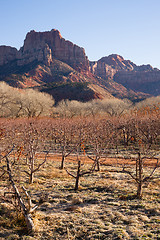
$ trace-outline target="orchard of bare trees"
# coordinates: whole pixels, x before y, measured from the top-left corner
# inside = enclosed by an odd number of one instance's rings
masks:
[[[46,161],[47,155],[51,153],[54,154],[61,154],[61,160],[60,167],[62,170],[65,166],[65,162],[70,155],[76,155],[79,161],[83,154],[86,158],[90,159],[93,164],[92,169],[99,171],[100,169],[101,161],[103,163],[107,157],[114,157],[131,158],[131,156],[139,159],[141,155],[147,158],[154,158],[158,159],[159,155],[160,127],[159,129],[160,123],[159,113],[156,112],[151,115],[126,115],[119,117],[105,118],[101,117],[95,118],[62,118],[58,119],[50,118],[34,118],[26,119],[27,118],[11,120],[2,118],[1,120],[1,148],[2,156],[8,153],[13,148],[17,155],[21,155],[18,159],[18,164],[26,165],[25,173],[27,174],[29,183],[33,182],[34,173],[40,169]],[[44,153],[42,162],[37,165],[38,154]],[[14,161],[16,162],[16,157],[14,157]]]
[[[0,111],[1,115],[0,124],[0,168],[1,190],[3,197],[1,196],[2,201],[9,201],[14,199],[16,208],[20,210],[23,214],[28,231],[33,232],[35,227],[32,218],[33,213],[45,202],[49,194],[49,191],[38,201],[32,201],[32,192],[27,190],[37,181],[40,172],[43,172],[48,165],[56,163],[57,172],[59,171],[69,181],[73,182],[72,190],[77,193],[89,175],[90,177],[100,173],[102,168],[108,174],[120,174],[129,178],[129,184],[134,184],[135,188],[131,191],[135,199],[144,199],[144,189],[149,188],[151,183],[160,178],[160,119],[159,98],[153,98],[135,105],[126,100],[111,99],[102,101],[96,100],[86,103],[82,103],[75,101],[63,101],[55,106],[54,101],[49,95],[31,90],[31,89],[20,91],[13,89],[4,83],[1,83],[0,98]],[[54,181],[54,177],[49,179],[46,175],[43,181],[47,183]],[[89,188],[94,188],[94,184],[90,183]],[[121,199],[125,199],[122,192]],[[72,165],[68,164],[72,161]],[[54,193],[54,186],[52,190]]]

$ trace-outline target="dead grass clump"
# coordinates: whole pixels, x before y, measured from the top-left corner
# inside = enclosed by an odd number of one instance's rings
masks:
[[[128,216],[128,221],[130,225],[137,226],[139,224],[138,217],[135,215],[131,215],[133,216]]]
[[[0,206],[0,226],[10,228],[15,228],[13,229],[18,230],[22,228],[26,228],[26,226],[24,218],[22,213],[15,209],[14,208],[13,206],[9,204],[1,203]]]
[[[80,213],[82,212],[82,208],[76,205],[73,205],[68,207],[64,210],[68,211]]]
[[[107,209],[107,214],[109,222],[110,221],[114,221],[115,217],[115,216],[112,211],[113,210]]]
[[[23,235],[22,240],[35,240],[37,239],[31,236],[24,236]]]
[[[144,235],[144,233],[143,229],[139,229],[141,228],[134,226],[130,225],[132,226],[128,226],[127,231],[129,234],[131,239],[139,239],[140,236]]]
[[[126,195],[121,195],[120,194],[119,199],[122,200],[126,201],[135,199],[138,197],[134,194],[128,194]]]
[[[140,215],[139,218],[140,221],[145,222],[150,222],[150,219],[145,215]]]
[[[49,180],[54,179],[58,179],[56,178],[65,179],[69,177],[69,176],[66,172],[65,170],[61,170],[56,168],[52,166],[50,166],[48,170],[48,167],[47,169],[43,169],[39,175],[39,177],[46,180],[47,179],[51,179]]]
[[[83,201],[81,198],[73,198],[71,204],[74,205],[78,205],[84,202]]]
[[[4,239],[8,240],[19,240],[20,239],[19,235],[15,234],[12,234],[10,235]]]
[[[125,230],[121,228],[117,228],[115,231],[114,236],[115,234],[115,239],[124,240],[130,239],[130,237],[126,230]]]
[[[126,222],[128,221],[128,217],[121,213],[122,212],[116,211],[115,214],[116,218],[121,221]]]
[[[155,216],[160,215],[160,211],[157,210],[159,209],[151,208],[147,208],[146,211],[149,216]]]
[[[33,216],[33,220],[35,228],[35,232],[39,232],[43,231],[43,229],[46,223],[45,218],[46,218],[46,214],[44,212],[36,211]]]

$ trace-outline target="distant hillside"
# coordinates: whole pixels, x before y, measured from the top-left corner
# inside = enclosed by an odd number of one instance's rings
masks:
[[[160,95],[160,72],[158,69],[154,69],[149,65],[138,66],[130,61],[128,60],[124,60],[121,56],[114,54],[103,58],[95,62],[89,62],[84,49],[63,38],[58,30],[53,29],[53,30],[45,32],[38,32],[32,31],[27,34],[23,45],[19,51],[15,48],[7,46],[0,46],[0,81],[4,81],[13,86],[21,88],[37,88],[41,91],[45,91],[53,95],[56,101],[63,99],[73,99],[82,101],[86,101],[97,98],[101,99],[106,98],[118,97],[119,98],[128,98],[134,101],[139,101],[150,96]]]
[[[107,81],[112,80],[117,83],[122,85],[128,90],[133,91],[137,93],[140,92],[151,95],[156,96],[160,95],[160,71],[156,68],[154,68],[150,65],[144,65],[138,66],[129,60],[124,60],[124,58],[118,55],[114,54],[110,55],[111,56],[101,58],[101,59],[96,62],[91,62],[90,65],[90,69],[92,73],[99,76]]]

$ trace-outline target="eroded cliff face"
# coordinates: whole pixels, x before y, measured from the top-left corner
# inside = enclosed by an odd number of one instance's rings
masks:
[[[0,46],[0,66],[7,64],[7,63],[16,59],[17,59],[18,52],[17,49],[9,46]]]
[[[90,64],[90,68],[91,72],[97,74],[97,75],[103,77],[101,78],[108,79],[110,76],[111,80],[117,72],[126,73],[131,74],[137,72],[153,72],[151,71],[157,72],[157,69],[155,69],[150,65],[144,65],[138,66],[129,60],[125,60],[122,56],[115,54],[113,54],[102,58],[96,62],[91,62]]]
[[[57,59],[64,62],[68,64],[77,70],[81,71],[82,70],[89,71],[89,62],[84,50],[84,49],[76,45],[69,41],[67,41],[63,38],[58,30],[53,29],[53,30],[45,32],[38,32],[32,31],[27,34],[24,43],[23,47],[18,51],[14,48],[3,46],[1,46],[0,51],[0,65],[3,65],[9,63],[9,61],[16,60],[18,66],[22,66],[31,63],[35,61],[44,63],[45,65],[50,66],[53,58]]]
[[[32,31],[28,33],[24,42],[24,46],[20,49],[19,56],[18,64],[22,65],[34,60],[43,61],[46,65],[50,65],[51,61],[52,63],[52,58],[55,58],[68,64],[77,70],[84,69],[84,70],[88,70],[89,66],[89,62],[85,54],[85,53],[84,49],[76,45],[69,41],[67,41],[63,38],[58,30],[52,29],[51,31],[43,32],[38,32]]]
[[[19,51],[15,48],[4,46],[0,46],[0,80],[9,82],[11,84],[16,83],[19,87],[19,83],[23,87],[31,86],[31,87],[51,82],[88,82],[100,86],[114,95],[122,98],[126,97],[130,97],[131,93],[137,98],[137,96],[143,97],[153,95],[160,95],[160,70],[152,68],[150,65],[146,65],[138,66],[129,60],[125,60],[122,56],[115,54],[110,55],[94,62],[89,62],[84,50],[84,49],[63,38],[58,30],[52,29],[51,31],[41,32],[32,31],[26,34],[23,47],[21,47]]]
[[[113,68],[104,62],[102,61],[99,61],[95,62],[90,62],[90,71],[95,75],[99,76],[104,79],[113,79],[114,76],[117,71]]]
[[[115,74],[120,71],[133,71],[136,66],[136,65],[129,60],[124,60],[124,58],[123,57],[116,54],[113,54],[102,58],[96,62],[90,62],[90,70],[92,73],[97,75],[104,79],[109,80],[113,80]]]
[[[150,94],[154,96],[156,96],[160,95],[160,71],[155,69],[155,70],[134,71],[126,72],[128,71],[120,71],[115,74],[114,79],[117,83],[121,84],[127,88],[128,89],[132,89],[132,90],[137,92],[138,91]]]
[[[160,70],[154,68],[150,65],[144,65],[138,66],[129,60],[125,60],[123,57],[116,54],[113,54],[102,58],[96,62],[91,62],[90,65],[90,71],[94,74],[106,80],[113,80],[118,83],[121,84],[129,90],[138,91],[139,91],[153,95],[159,95],[160,93]]]

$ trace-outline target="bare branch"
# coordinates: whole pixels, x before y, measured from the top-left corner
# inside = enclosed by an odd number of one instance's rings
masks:
[[[39,170],[42,165],[46,162],[47,158],[49,152],[48,151],[43,162],[38,165],[38,167],[33,170],[32,173],[34,173]]]
[[[0,161],[4,159],[6,159],[6,157],[8,157],[10,153],[14,150],[14,145],[11,150],[0,159]]]
[[[66,154],[65,157],[67,157],[77,148],[74,148]]]
[[[156,165],[153,170],[149,176],[144,178],[143,181],[144,182],[149,180],[153,178],[152,177],[157,168],[159,168],[160,167],[159,164],[159,159],[157,159],[157,161]]]
[[[71,176],[75,178],[76,178],[76,176],[72,174],[65,168],[66,172]]]
[[[29,206],[28,211],[29,212],[30,212],[32,204],[31,198],[28,193],[26,189],[25,190],[24,186],[22,186],[22,190],[23,190],[27,198],[28,202],[28,208]]]
[[[27,209],[24,203],[23,202],[23,201],[17,187],[16,186],[13,180],[13,179],[10,166],[9,164],[9,160],[6,156],[7,172],[8,170],[9,180],[10,181],[15,193],[16,197],[18,198],[18,202],[20,206],[22,209],[23,214],[27,225],[27,227],[29,231],[29,232],[33,232],[34,230],[34,225],[31,217],[27,210]]]

